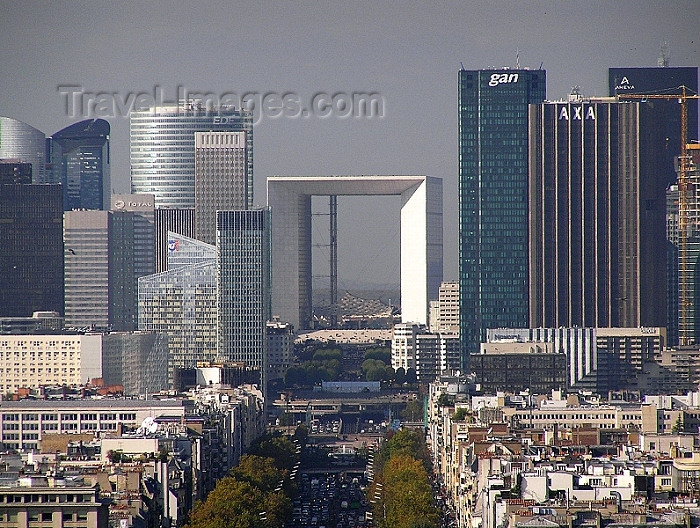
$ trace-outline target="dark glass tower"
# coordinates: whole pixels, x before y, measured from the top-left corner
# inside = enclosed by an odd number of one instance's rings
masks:
[[[61,185],[39,184],[3,183],[0,187],[0,317],[30,317],[34,311],[54,311],[64,314],[64,298],[63,265],[64,261],[62,223]]]
[[[91,119],[78,122],[55,133],[50,139],[50,158],[53,181],[63,184],[63,206],[66,211],[78,209],[105,210],[109,208],[109,198],[111,194],[109,148],[110,124],[102,119]]]
[[[460,70],[459,75],[459,169],[460,245],[459,249],[460,313],[460,332],[462,347],[462,368],[467,370],[469,354],[477,352],[487,328],[512,327],[528,327],[528,245],[527,241],[528,211],[528,104],[542,102],[546,94],[546,72],[542,70],[507,70]]]
[[[657,67],[655,68],[609,68],[609,92],[611,96],[631,94],[660,94],[677,95],[681,93],[680,87],[685,86],[689,89],[687,94],[698,94],[698,67]],[[680,107],[676,99],[663,100],[657,99],[647,99],[642,101],[660,112],[662,117],[661,126],[665,134],[666,141],[664,171],[669,184],[675,181],[676,177],[674,158],[680,154],[680,124],[681,120]],[[688,107],[688,122],[687,139],[690,144],[698,138],[698,99],[689,99],[687,103]]]
[[[530,265],[530,326],[535,327],[664,327],[666,323],[666,238],[665,229],[666,181],[662,170],[665,146],[661,115],[658,110],[640,103],[617,102],[611,98],[587,100],[573,96],[568,102],[550,102],[530,106],[529,237]]]

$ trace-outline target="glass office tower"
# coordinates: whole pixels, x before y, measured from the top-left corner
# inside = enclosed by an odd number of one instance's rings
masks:
[[[263,373],[265,369],[266,323],[271,319],[270,268],[270,210],[266,208],[236,211],[217,211],[217,262],[218,354],[220,358],[229,361],[245,362],[249,366],[260,368]]]
[[[45,169],[46,163],[46,141],[45,134],[37,129],[21,121],[11,118],[0,116],[0,159],[9,159],[17,162],[32,163],[32,183],[61,183],[51,181]]]
[[[228,131],[244,131],[246,144],[247,206],[252,206],[253,188],[253,133],[252,116],[250,112],[224,108],[210,112],[194,103],[182,104],[178,106],[159,107],[130,113],[130,153],[132,193],[138,194],[143,193],[155,195],[156,207],[186,209],[195,207],[195,132]]]
[[[527,240],[528,212],[528,104],[542,102],[546,94],[546,72],[542,70],[460,70],[459,75],[459,197],[460,224],[459,247],[460,328],[463,370],[468,369],[468,354],[478,352],[487,328],[528,327],[528,244]]]
[[[64,210],[68,211],[78,209],[105,210],[109,208],[111,191],[109,145],[110,124],[104,119],[90,119],[76,123],[57,132],[50,139],[50,161],[54,182],[63,184]]]

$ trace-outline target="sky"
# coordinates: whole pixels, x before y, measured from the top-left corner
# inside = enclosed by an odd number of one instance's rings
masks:
[[[266,177],[273,175],[425,174],[444,179],[444,280],[458,279],[457,70],[516,66],[547,69],[547,96],[552,100],[564,98],[575,84],[587,95],[607,95],[608,67],[655,67],[661,41],[669,42],[671,66],[700,66],[700,1],[599,0],[406,2],[206,2],[89,2],[62,1],[44,2],[0,0],[0,115],[22,120],[49,135],[82,118],[106,116],[112,126],[111,149],[112,186],[116,192],[130,192],[127,106],[139,95],[174,100],[178,91],[211,94],[215,98],[249,95],[261,110],[254,131],[255,204],[266,204]],[[399,198],[339,197],[338,284],[341,291],[358,283],[399,283]],[[325,264],[328,217],[320,214],[313,219],[316,275],[328,274]],[[345,115],[353,94],[374,93],[381,102],[381,115]],[[102,93],[101,106],[89,108],[89,94]],[[328,202],[315,198],[313,208],[322,214]],[[286,94],[289,110],[277,110]],[[269,95],[264,110],[261,97]]]

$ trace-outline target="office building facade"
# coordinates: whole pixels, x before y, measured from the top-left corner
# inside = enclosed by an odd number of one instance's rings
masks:
[[[248,186],[248,172],[246,132],[230,132],[195,132],[195,202],[196,238],[208,244],[216,244],[216,210],[243,210],[249,207]]]
[[[55,133],[48,141],[50,153],[50,169],[52,173],[52,180],[63,185],[64,210],[68,211],[76,209],[107,210],[109,208],[111,189],[109,140],[110,124],[105,119],[90,119],[75,123]]]
[[[655,67],[650,68],[608,68],[609,96],[622,96],[632,94],[665,95],[679,95],[681,91],[680,87],[685,86],[689,95],[698,94],[698,67]],[[675,157],[680,154],[681,120],[680,106],[676,98],[666,100],[652,99],[635,99],[655,108],[663,116],[658,124],[661,129],[666,145],[662,167],[666,178],[667,186],[676,181],[675,164]],[[698,139],[698,99],[688,99],[686,103],[688,108],[687,139],[689,143]]]
[[[159,273],[168,269],[169,256],[172,254],[169,248],[170,232],[179,234],[185,237],[192,239],[196,238],[195,221],[195,208],[178,209],[158,208],[154,210],[155,262],[155,273]]]
[[[172,385],[175,380],[175,370],[179,368],[194,368],[198,363],[217,360],[217,293],[216,272],[217,258],[216,247],[170,231],[167,242],[169,261],[166,271],[138,278],[138,330],[168,334],[168,382]]]
[[[544,70],[460,70],[459,75],[459,258],[460,330],[464,371],[468,368],[469,353],[477,353],[487,328],[502,326],[528,326],[528,249],[527,244],[528,198],[528,104],[542,102],[546,94],[546,74]]]
[[[666,181],[660,168],[663,161],[664,140],[658,126],[659,116],[655,109],[636,103],[620,103],[612,101],[588,100],[573,96],[569,102],[549,102],[531,106],[530,123],[529,248],[530,326],[559,327],[613,327],[666,326],[666,240],[665,225]]]
[[[62,231],[62,194],[60,185],[11,183],[0,185],[0,264],[0,317],[29,317],[36,311],[47,310],[64,314],[64,255]]]
[[[33,127],[21,121],[11,118],[0,116],[0,159],[11,159],[19,162],[30,163],[32,167],[32,183],[61,183],[52,181],[46,170],[46,138],[44,133]]]
[[[131,396],[145,395],[168,389],[168,335],[163,333],[139,332],[115,332],[102,335],[102,376],[106,386],[119,385],[124,386],[124,394]]]
[[[271,318],[270,210],[265,208],[235,211],[217,211],[216,219],[217,231],[217,302],[218,321],[217,330],[218,355],[222,360],[242,362],[249,366],[259,368],[264,375],[266,360],[266,324]]]
[[[17,160],[4,160],[0,159],[0,184],[31,184],[32,172],[32,164],[20,162]]]
[[[46,335],[0,335],[0,357],[2,361],[0,367],[0,394],[15,393],[21,388],[37,389],[41,386],[77,386],[102,376],[102,335],[72,335],[48,334]]]
[[[487,330],[486,349],[499,345],[504,350],[509,347],[516,352],[518,347],[541,343],[552,344],[544,352],[552,354],[564,354],[566,358],[566,383],[559,386],[572,389],[589,390],[605,396],[611,391],[636,389],[638,378],[646,365],[654,361],[666,346],[666,328],[656,327],[619,328],[559,327],[557,328],[535,328],[523,329],[503,328]],[[558,365],[555,361],[550,366]]]
[[[252,206],[253,188],[253,118],[250,112],[224,108],[209,111],[196,103],[184,102],[177,106],[158,107],[130,113],[130,155],[132,192],[138,194],[155,194],[156,208],[167,208],[186,209],[195,207],[195,132],[245,132],[246,154],[246,173],[248,177],[246,193],[248,206]]]
[[[67,211],[64,216],[66,325],[77,328],[110,329],[116,331],[134,331],[138,326],[138,278],[153,272],[153,235],[148,206],[138,207],[129,204],[148,203],[131,201],[135,199],[149,200],[149,197],[133,198],[125,202],[117,198],[114,203],[116,209],[112,211],[85,210]]]

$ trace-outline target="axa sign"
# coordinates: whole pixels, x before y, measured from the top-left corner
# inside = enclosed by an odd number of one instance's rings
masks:
[[[559,112],[558,120],[584,120],[582,119],[590,120],[588,119],[595,120],[596,118],[595,112],[593,106],[583,107],[585,106],[571,106],[573,107],[562,106]]]
[[[519,78],[519,73],[505,73],[501,74],[495,73],[490,76],[489,86],[494,87],[500,84],[504,84],[517,83]]]

